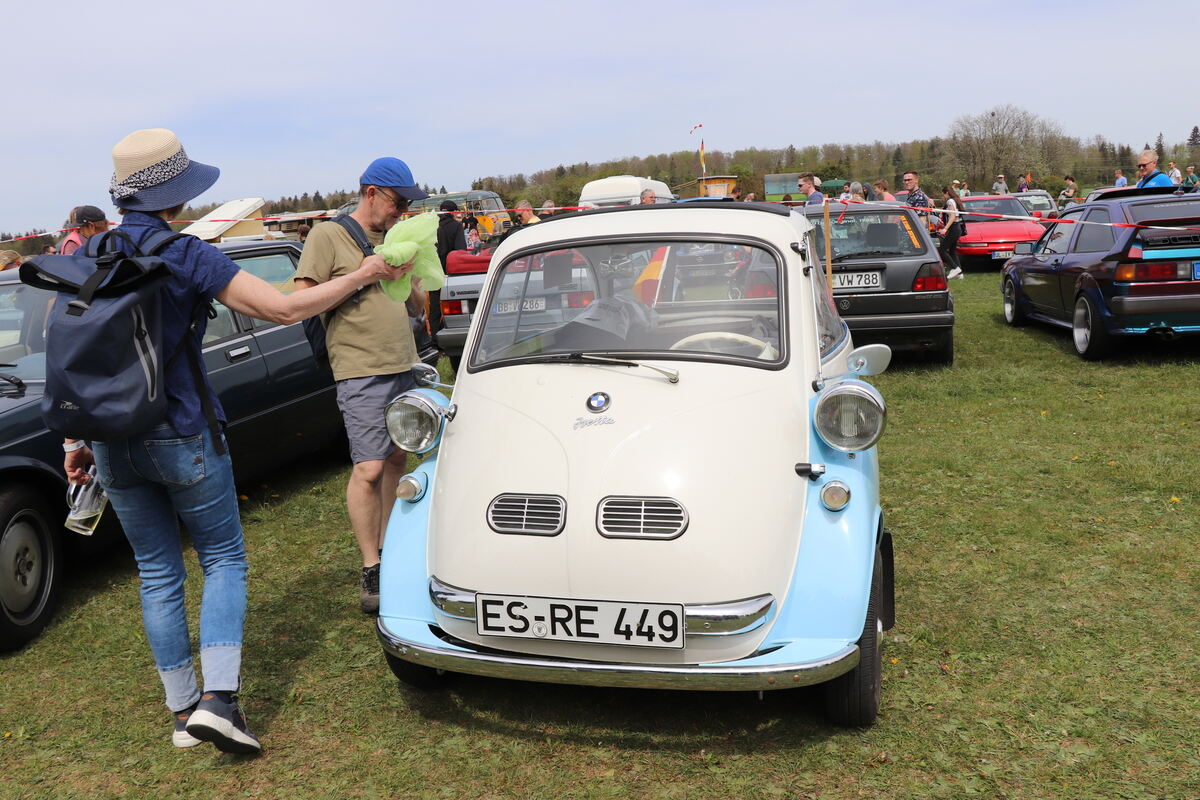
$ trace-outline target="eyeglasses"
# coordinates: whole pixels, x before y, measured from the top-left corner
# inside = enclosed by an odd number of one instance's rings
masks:
[[[376,191],[389,199],[397,210],[402,212],[408,209],[409,205],[409,201],[408,200],[394,195],[377,186]]]

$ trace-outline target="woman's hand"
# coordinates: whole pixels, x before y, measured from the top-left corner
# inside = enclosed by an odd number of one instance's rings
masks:
[[[365,258],[358,269],[353,273],[358,283],[364,286],[380,280],[396,280],[411,272],[414,267],[415,258],[398,267],[393,267],[381,256],[376,254]]]
[[[90,479],[88,472],[89,468],[94,464],[94,457],[90,448],[86,446],[65,454],[64,467],[68,482],[72,484],[86,484]]]

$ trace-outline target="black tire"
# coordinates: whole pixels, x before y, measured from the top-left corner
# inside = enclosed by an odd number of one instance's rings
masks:
[[[62,581],[61,525],[57,524],[48,502],[35,488],[27,484],[20,484],[0,490],[0,651],[14,650],[36,637],[47,625],[55,610]]]
[[[389,667],[397,679],[402,683],[413,688],[426,691],[442,689],[449,685],[455,674],[441,670],[418,665],[398,658],[385,650],[384,654]]]
[[[1005,320],[1008,325],[1014,327],[1022,327],[1028,322],[1028,318],[1020,303],[1020,299],[1014,281],[1010,278],[1006,278],[1003,285],[1003,311]]]
[[[1078,355],[1085,360],[1092,361],[1101,359],[1110,354],[1113,348],[1112,337],[1104,326],[1099,312],[1091,298],[1084,293],[1077,298],[1072,317],[1072,341]]]
[[[882,625],[880,614],[882,599],[882,577],[881,554],[876,550],[869,602],[861,636],[859,640],[860,660],[855,668],[821,686],[826,716],[834,724],[858,727],[869,727],[876,720],[880,706],[882,662]]]
[[[930,362],[948,367],[953,365],[954,361],[954,343],[953,328],[939,335],[937,342],[934,347],[927,352],[927,357]]]

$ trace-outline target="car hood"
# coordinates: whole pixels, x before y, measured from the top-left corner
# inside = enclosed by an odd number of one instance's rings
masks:
[[[1013,220],[1009,221],[966,222],[966,234],[959,239],[959,245],[981,242],[1028,241],[1038,239],[1045,229],[1040,223],[1034,222]]]
[[[712,603],[771,593],[781,600],[789,583],[799,543],[807,481],[796,476],[794,465],[807,459],[809,436],[807,385],[776,371],[702,363],[660,362],[682,373],[677,385],[650,370],[574,364],[512,366],[472,374],[454,390],[457,416],[448,424],[439,455],[430,520],[429,572],[447,583],[474,591],[646,602]],[[687,511],[686,530],[675,539],[607,538],[598,531],[597,506],[609,497],[672,498]],[[553,495],[565,500],[565,527],[558,535],[501,534],[488,527],[488,504],[503,494]],[[609,411],[590,413],[585,402],[597,391],[612,397]]]

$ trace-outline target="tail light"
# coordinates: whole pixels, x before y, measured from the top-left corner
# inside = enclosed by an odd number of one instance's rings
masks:
[[[1162,262],[1147,262],[1119,263],[1116,270],[1115,279],[1120,282],[1128,282],[1162,280],[1192,280],[1192,267],[1191,262],[1160,261]]]
[[[743,297],[748,298],[768,298],[777,296],[776,287],[770,284],[751,284],[746,287],[743,293]]]
[[[450,301],[444,300],[440,302],[442,316],[460,315],[464,313],[463,301],[457,300]]]
[[[567,304],[569,308],[583,308],[589,306],[594,300],[594,292],[573,292],[567,294]]]
[[[944,268],[941,262],[929,262],[922,265],[913,281],[912,288],[913,292],[926,291],[943,291],[947,289],[947,285]]]

